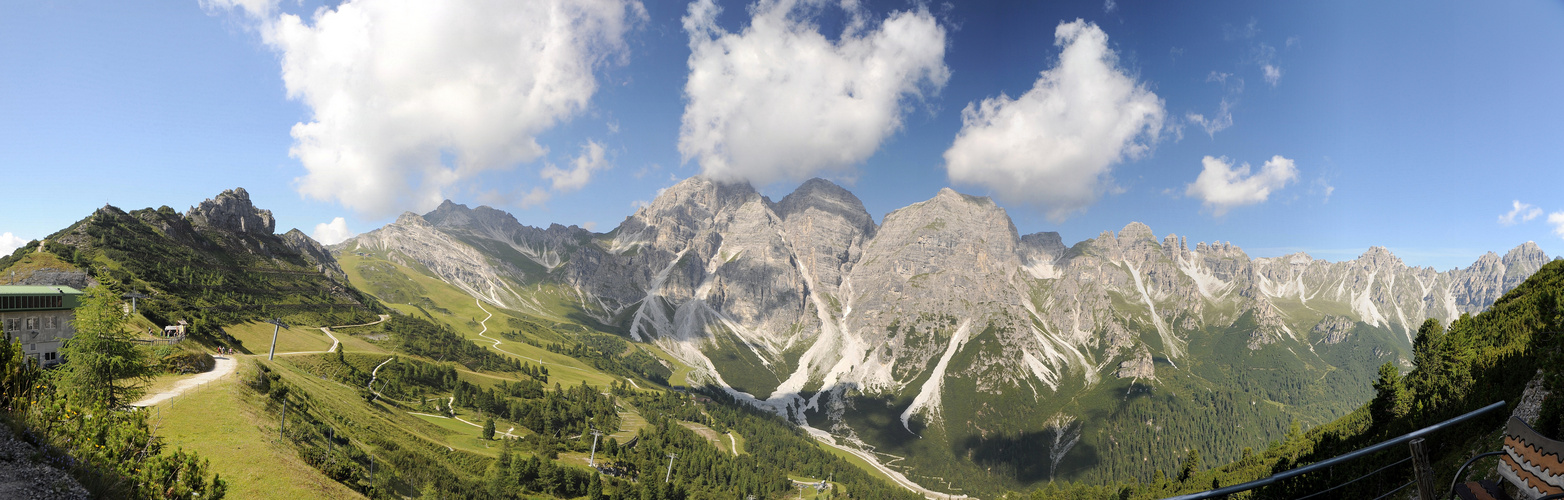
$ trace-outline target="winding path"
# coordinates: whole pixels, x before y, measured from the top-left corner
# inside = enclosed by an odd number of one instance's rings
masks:
[[[136,407],[144,407],[151,406],[176,397],[193,388],[214,381],[235,371],[238,362],[233,358],[226,356],[214,356],[215,364],[213,369],[179,381],[172,388],[153,394],[149,394],[130,405]]]
[[[350,325],[343,325],[332,327],[320,327],[320,330],[332,339],[332,344],[326,351],[300,351],[281,353],[277,353],[276,356],[283,356],[313,354],[321,354],[333,352],[339,347],[340,341],[331,330],[331,328],[342,328],[374,325],[386,321],[390,316],[382,313],[379,320],[369,323]]]
[[[543,360],[529,357],[505,350],[500,347],[502,341],[486,335],[487,329],[486,321],[492,317],[492,313],[482,306],[481,299],[474,299],[478,307],[488,315],[484,320],[480,322],[483,328],[477,335],[493,342],[493,348],[498,351],[515,357],[536,362],[541,366],[545,366],[546,362]],[[584,373],[593,373],[585,369],[557,363],[548,367],[551,369],[563,368],[573,370]],[[630,383],[634,384],[633,380],[626,378]]]
[[[372,376],[371,380],[367,386],[367,389],[377,397],[383,397],[378,392],[373,389],[373,385],[378,377],[378,371],[386,364],[394,360],[396,356],[392,356],[377,366],[372,370]]]
[[[213,369],[176,382],[172,387],[154,394],[149,394],[130,405],[136,407],[143,407],[152,406],[180,395],[189,390],[211,382],[234,372],[237,366],[237,361],[234,356],[213,356],[215,363]],[[322,331],[326,333],[333,341],[331,348],[326,351],[298,352],[280,353],[276,355],[319,354],[334,351],[341,343],[329,329],[333,327],[321,327]],[[379,320],[369,323],[354,325],[343,325],[335,328],[373,325],[386,321],[390,316],[382,314]],[[253,354],[252,358],[263,354]]]

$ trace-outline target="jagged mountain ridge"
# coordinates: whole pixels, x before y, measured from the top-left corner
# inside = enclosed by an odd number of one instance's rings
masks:
[[[695,176],[670,188],[606,235],[556,225],[546,230],[523,226],[502,212],[447,203],[425,216],[406,214],[395,223],[333,247],[340,251],[371,249],[406,259],[496,305],[526,311],[541,283],[569,290],[579,311],[637,340],[655,342],[698,370],[699,375],[806,425],[812,420],[851,442],[859,437],[844,415],[854,412],[852,398],[878,395],[892,398],[905,430],[944,426],[942,396],[947,380],[968,380],[979,398],[1022,390],[1042,402],[1067,387],[1093,387],[1106,379],[1181,376],[1181,363],[1204,356],[1189,346],[1217,329],[1243,328],[1243,347],[1255,353],[1274,346],[1307,361],[1317,345],[1353,344],[1357,325],[1390,330],[1396,338],[1373,346],[1375,359],[1404,353],[1423,318],[1451,319],[1481,310],[1548,261],[1536,244],[1522,244],[1502,257],[1490,252],[1468,268],[1442,272],[1407,266],[1386,249],[1375,246],[1351,261],[1327,262],[1299,254],[1253,260],[1233,244],[1194,244],[1172,234],[1160,239],[1140,222],[1066,247],[1057,233],[1018,234],[1005,211],[988,200],[945,189],[933,198],[890,213],[877,225],[855,196],[833,183],[814,178],[777,203],[744,184],[723,184]],[[1061,428],[1075,417],[1065,413],[1042,416]]]
[[[1128,323],[1143,322],[1158,331],[1159,352],[1175,360],[1184,356],[1178,333],[1206,324],[1229,324],[1244,312],[1256,314],[1262,327],[1253,335],[1252,348],[1286,338],[1305,341],[1315,325],[1289,326],[1283,307],[1325,303],[1332,316],[1396,329],[1409,341],[1424,317],[1451,321],[1461,314],[1480,311],[1548,260],[1534,243],[1520,245],[1502,257],[1490,252],[1468,268],[1442,272],[1407,266],[1385,248],[1373,247],[1352,261],[1328,262],[1302,254],[1252,259],[1231,243],[1195,244],[1170,234],[1159,241],[1149,227],[1138,222],[1067,248],[1053,231],[1018,236],[1006,213],[990,201],[945,190],[933,199],[887,214],[884,227],[876,224],[855,196],[831,182],[814,178],[777,204],[745,185],[723,185],[696,176],[675,186],[606,235],[574,227],[530,228],[499,210],[445,203],[427,215],[404,214],[397,222],[334,247],[394,250],[460,287],[501,306],[524,310],[525,293],[515,285],[554,279],[580,291],[583,306],[610,324],[616,316],[634,339],[655,340],[674,335],[681,344],[698,339],[707,325],[719,325],[745,340],[763,364],[785,361],[781,352],[816,338],[825,325],[848,330],[883,330],[894,321],[896,310],[959,313],[976,306],[998,308],[1017,318],[1031,316],[1039,327],[1036,351],[1096,349],[1113,358],[1136,343]],[[865,387],[889,387],[915,373],[909,367],[890,377],[858,369]],[[1108,314],[1110,292],[1145,308],[1137,314]],[[1047,384],[1059,367],[1022,358],[1036,377]],[[902,365],[921,366],[935,357],[929,349],[917,349]],[[1082,356],[1026,354],[1067,366]],[[1023,300],[1035,282],[1052,283],[1038,300]],[[821,377],[830,362],[813,356],[809,368]],[[1238,305],[1233,311],[1214,311],[1207,305],[1224,301]],[[496,255],[506,248],[530,264]],[[849,324],[841,324],[850,306],[857,306]],[[881,338],[894,348],[909,343]],[[962,296],[956,302],[939,289]]]

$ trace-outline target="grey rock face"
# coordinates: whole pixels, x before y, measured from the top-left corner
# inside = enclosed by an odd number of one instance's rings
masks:
[[[225,190],[216,197],[204,201],[199,205],[188,210],[184,217],[197,227],[211,227],[239,233],[251,233],[265,235],[273,235],[275,223],[270,210],[261,210],[254,207],[247,192],[241,187],[231,190]]]
[[[776,204],[746,185],[724,184],[697,177],[678,183],[605,235],[557,225],[542,229],[519,225],[510,215],[483,206],[474,209],[448,202],[425,216],[411,215],[336,247],[370,249],[418,263],[452,284],[494,303],[525,311],[539,285],[565,289],[586,313],[627,330],[634,338],[655,342],[697,370],[695,376],[720,384],[764,370],[780,384],[750,384],[756,404],[815,408],[839,416],[841,408],[820,408],[798,396],[822,390],[918,397],[903,419],[926,414],[937,421],[941,380],[951,377],[973,379],[979,392],[998,392],[1029,385],[1040,399],[1069,379],[1091,385],[1105,375],[1147,378],[1157,374],[1152,358],[1166,359],[1174,371],[1187,358],[1191,333],[1247,325],[1247,347],[1260,350],[1274,344],[1301,351],[1316,345],[1349,342],[1357,321],[1401,333],[1407,346],[1424,317],[1449,322],[1464,312],[1480,311],[1548,261],[1534,244],[1522,245],[1502,257],[1491,253],[1466,269],[1443,272],[1408,266],[1384,248],[1373,247],[1354,260],[1328,263],[1301,253],[1257,260],[1230,243],[1191,243],[1175,234],[1158,237],[1149,226],[1135,222],[1067,248],[1057,233],[1018,234],[1006,212],[989,200],[944,189],[933,198],[890,213],[878,226],[853,194],[825,180],[810,180]]]
[[[1346,317],[1331,315],[1324,318],[1311,330],[1311,334],[1319,338],[1324,342],[1328,344],[1336,344],[1346,340],[1348,335],[1354,327],[1354,322]]]
[[[40,269],[32,272],[26,277],[18,277],[13,284],[22,285],[53,285],[68,286],[80,290],[84,290],[90,285],[96,284],[96,280],[91,279],[85,271],[81,271],[57,269]]]
[[[1143,344],[1135,352],[1133,356],[1120,363],[1116,375],[1119,379],[1130,378],[1138,378],[1151,379],[1155,378],[1154,362],[1150,352]]]
[[[286,246],[299,254],[319,271],[344,284],[347,280],[346,275],[328,249],[312,238],[295,228],[290,230],[281,237]]]

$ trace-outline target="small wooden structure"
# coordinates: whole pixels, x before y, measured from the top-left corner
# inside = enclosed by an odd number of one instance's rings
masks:
[[[188,323],[184,320],[179,320],[175,323],[164,327],[163,332],[163,337],[184,337],[187,333]]]

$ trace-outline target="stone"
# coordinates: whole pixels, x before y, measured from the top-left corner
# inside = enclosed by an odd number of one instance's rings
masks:
[[[186,212],[185,217],[194,226],[215,228],[233,232],[266,235],[274,235],[275,223],[271,211],[258,209],[252,204],[247,192],[242,187],[224,191],[215,197],[204,201]]]

